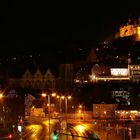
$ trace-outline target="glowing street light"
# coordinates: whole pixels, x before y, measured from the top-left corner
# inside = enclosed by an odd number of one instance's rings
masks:
[[[79,108],[82,108],[82,105],[79,105]]]
[[[65,96],[65,101],[66,113],[65,111],[66,115],[66,130],[67,128],[67,115],[68,103],[68,99],[69,101],[72,97],[71,96],[67,96],[66,98]]]
[[[56,93],[53,93],[51,94],[53,98],[54,97],[56,96]]]
[[[67,112],[68,104],[67,106],[68,102],[67,104],[68,100],[71,100],[72,97],[70,96],[58,96],[57,94],[57,99],[59,99],[60,103],[60,114],[62,111],[61,105],[62,103],[61,104],[62,100],[65,100],[65,107],[66,119],[67,121]]]
[[[42,93],[41,95],[42,97],[46,97],[48,95],[46,93]]]
[[[49,127],[48,132],[49,130],[48,134],[49,132],[49,140],[50,140],[50,99],[52,95],[53,97],[56,96],[56,93],[49,94],[43,93],[40,95],[44,98],[48,97],[48,105],[47,103],[48,109],[48,115]]]
[[[70,99],[73,97],[69,96],[66,98]]]
[[[61,96],[61,99],[65,99],[65,96]]]
[[[0,99],[4,98],[3,97],[3,94],[1,92],[0,94]]]
[[[57,96],[57,97],[59,100],[60,109],[59,107],[60,110],[60,113],[62,113],[62,109],[61,105],[62,103],[61,102],[63,101],[60,101],[65,99],[65,96]]]

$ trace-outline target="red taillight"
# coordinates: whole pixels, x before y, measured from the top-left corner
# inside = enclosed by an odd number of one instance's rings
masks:
[[[11,135],[10,133],[8,136],[8,139],[12,139],[13,137],[12,133]]]

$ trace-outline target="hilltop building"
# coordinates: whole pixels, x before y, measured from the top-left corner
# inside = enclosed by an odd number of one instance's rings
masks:
[[[130,36],[134,36],[134,38],[136,41],[140,41],[140,18],[136,20],[133,20],[129,19],[128,22],[124,25],[120,27],[119,34],[116,34],[115,38],[121,37],[121,38]]]

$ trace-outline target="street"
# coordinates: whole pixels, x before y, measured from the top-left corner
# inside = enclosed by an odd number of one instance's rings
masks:
[[[57,133],[59,134],[58,139],[61,140],[87,140],[88,137],[91,136],[92,129],[91,125],[82,123],[82,124],[77,123],[77,124],[68,123],[68,129],[63,129],[59,130],[59,123],[57,119],[51,119],[50,122],[50,140],[52,140],[54,136],[54,130],[58,129],[56,130],[60,131]],[[16,138],[17,139],[24,140],[22,139],[31,140],[49,140],[49,129],[48,131],[49,125],[49,121],[47,119],[45,120],[34,118],[33,120],[32,118],[31,124],[27,125],[25,129],[25,132],[21,135]]]
[[[65,129],[60,129],[60,123],[58,119],[51,119],[50,122],[50,140],[54,139],[54,132],[56,129],[57,135],[55,136],[59,139],[57,140],[82,140],[93,139],[93,137],[97,139],[104,140],[126,140],[130,138],[132,140],[134,140],[133,136],[132,138],[132,133],[133,133],[131,129],[124,129],[123,127],[119,126],[115,127],[112,123],[109,127],[104,125],[104,123],[100,122],[92,123],[92,121],[87,122],[76,120],[74,119],[73,121],[72,119],[68,120],[68,129],[64,128]],[[46,118],[31,118],[30,120],[30,124],[25,127],[25,131],[20,135],[15,138],[15,140],[49,140],[49,120]],[[140,131],[140,129],[138,129],[137,132],[137,139]],[[130,130],[128,134],[128,131],[123,131],[125,130]]]

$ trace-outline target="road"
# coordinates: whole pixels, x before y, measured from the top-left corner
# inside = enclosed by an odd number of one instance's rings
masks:
[[[35,121],[33,125],[33,123],[27,126],[26,125],[26,129],[24,135],[22,135],[23,138],[27,140],[49,140],[49,132],[48,128],[49,124],[48,120],[44,121],[38,122]],[[53,136],[53,132],[55,128],[54,127],[57,122],[56,120],[51,120],[50,123],[50,127],[51,125],[50,129],[51,135],[50,134],[51,140]]]
[[[124,135],[118,133],[118,135],[116,134],[116,130],[113,126],[111,130],[106,129],[106,128],[104,125],[104,124],[97,122],[98,123],[93,123],[93,121],[88,121],[72,120],[68,120],[68,129],[61,129],[60,131],[60,123],[58,119],[51,119],[50,122],[50,140],[54,140],[53,139],[54,130],[58,130],[59,135],[58,140],[86,140],[90,137],[92,136],[92,139],[94,135],[94,137],[98,137],[102,140],[122,140],[124,136]],[[49,122],[47,118],[32,118],[29,125],[27,125],[25,131],[20,138],[18,136],[17,140],[49,140],[49,129],[48,131],[49,126]]]
[[[135,140],[140,139],[139,134],[140,136],[140,124],[136,124],[124,126],[124,124],[118,123],[105,122],[92,120],[88,121],[67,119],[68,124],[68,128],[67,130],[60,125],[63,122],[61,121],[66,121],[66,120],[50,119],[50,140],[54,140],[53,138],[54,134],[54,130],[57,130],[59,135],[57,140],[86,140],[90,137],[92,136],[100,138],[100,140],[124,140],[127,138],[126,137],[130,136],[131,140]],[[34,117],[36,118],[31,118],[28,120],[29,122],[28,126],[27,124],[22,134],[14,136],[14,140],[49,140],[49,122],[47,118],[40,118]],[[134,133],[133,129],[137,131]]]
[[[48,129],[49,123],[47,119],[45,120],[39,120],[33,119],[35,120],[32,120],[30,125],[26,126],[26,127],[25,131],[19,139],[19,137],[16,139],[21,140],[49,140],[49,133]],[[68,124],[68,129],[63,129],[59,131],[59,140],[87,140],[87,136],[88,137],[92,134],[89,132],[93,129],[92,128],[89,124],[80,123],[82,124],[77,124],[73,123],[75,124]],[[55,129],[59,130],[59,121],[55,119],[51,119],[50,124],[50,133],[51,131],[50,138],[51,136],[50,140],[53,140],[53,133]]]

